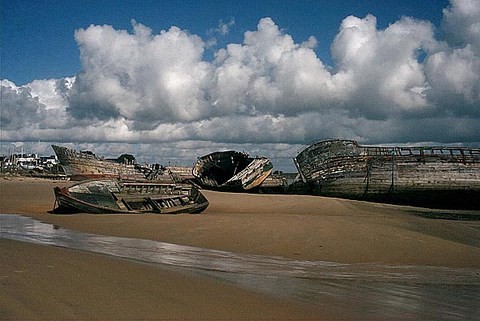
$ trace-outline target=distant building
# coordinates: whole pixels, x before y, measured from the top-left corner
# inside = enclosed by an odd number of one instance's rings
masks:
[[[40,156],[37,154],[16,153],[6,156],[5,155],[0,157],[0,167],[2,172],[12,172],[23,171],[38,170],[42,171],[51,169],[59,164],[57,157],[55,155],[47,156]]]

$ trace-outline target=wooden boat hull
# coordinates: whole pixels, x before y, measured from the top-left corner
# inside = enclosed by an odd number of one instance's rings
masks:
[[[73,186],[63,188],[55,187],[54,190],[56,202],[55,213],[90,213],[97,214],[120,213],[151,213],[166,214],[189,213],[199,213],[205,210],[208,206],[209,202],[197,188],[191,185],[165,184],[159,183],[137,182],[128,182],[116,180],[91,180],[72,185]]]
[[[376,200],[399,203],[439,207],[462,208],[480,208],[480,150],[457,147],[386,147],[360,146],[355,141],[343,140],[329,140],[315,143],[302,150],[294,160],[303,181],[308,184],[314,194],[359,199]]]
[[[193,175],[198,181],[203,188],[225,191],[235,191],[239,192],[252,190],[260,186],[271,173],[273,169],[273,167],[269,159],[264,157],[259,157],[253,158],[248,156],[248,154],[234,151],[225,151],[221,152],[215,152],[204,156],[198,159],[192,170]]]
[[[185,177],[175,174],[182,174],[179,168],[173,168],[174,173],[167,168],[158,165],[150,167],[142,166],[134,162],[124,163],[113,160],[103,158],[96,155],[91,152],[78,152],[72,149],[60,146],[51,145],[59,161],[65,172],[73,181],[77,181],[97,179],[111,179],[134,180],[150,180],[160,182],[170,183],[177,182]]]
[[[72,149],[60,146],[52,145],[52,147],[60,163],[64,169],[65,173],[71,177],[71,180],[83,180],[92,179],[113,178],[136,179],[145,179],[145,175],[136,168],[134,164],[123,164],[111,160],[107,160],[97,156],[90,152],[78,152]]]

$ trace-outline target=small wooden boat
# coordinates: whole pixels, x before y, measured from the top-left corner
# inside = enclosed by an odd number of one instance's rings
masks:
[[[54,187],[55,199],[55,204],[54,213],[94,213],[98,214],[115,213],[154,213],[165,214],[188,213],[200,213],[208,207],[209,203],[205,197],[195,186],[188,184],[171,184],[163,183],[123,181],[114,179],[107,180],[92,180],[80,182],[69,187]]]

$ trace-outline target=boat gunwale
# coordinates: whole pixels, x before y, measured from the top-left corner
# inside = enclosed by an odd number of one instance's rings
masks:
[[[404,145],[406,146],[396,145],[391,146],[383,145],[365,145],[359,144],[356,140],[344,139],[329,139],[325,140],[321,140],[313,141],[312,143],[301,148],[294,159],[295,159],[301,154],[309,150],[314,150],[317,146],[317,145],[334,142],[347,142],[351,143],[356,147],[366,150],[377,149],[392,150],[416,150],[429,151],[436,150],[459,151],[469,151],[478,153],[479,158],[480,156],[480,148],[477,148],[462,146],[432,145],[433,146],[420,146]],[[438,155],[436,154],[429,154],[432,155]]]

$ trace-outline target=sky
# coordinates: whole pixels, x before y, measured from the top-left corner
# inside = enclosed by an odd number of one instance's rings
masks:
[[[479,147],[480,136],[480,0],[352,1],[185,1],[179,0],[107,1],[33,1],[1,1],[1,102],[1,125],[0,154],[6,154],[20,147],[35,153],[52,154],[50,143],[60,144],[77,149],[89,149],[100,155],[114,157],[122,153],[133,153],[140,161],[191,165],[197,158],[213,151],[233,149],[271,158],[279,170],[292,170],[292,159],[302,147],[316,140],[333,138],[352,139],[371,145],[462,145]]]

